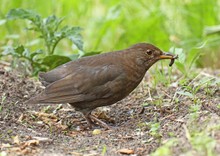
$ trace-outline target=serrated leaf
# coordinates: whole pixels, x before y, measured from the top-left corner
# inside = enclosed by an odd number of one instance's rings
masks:
[[[78,49],[83,51],[83,43],[81,35],[79,36],[80,35],[76,36],[69,36],[68,38],[76,45]]]
[[[48,33],[50,33],[54,34],[57,30],[59,26],[63,20],[65,18],[58,18],[54,15],[47,17],[44,21],[45,28],[50,32]]]
[[[46,56],[43,60],[42,64],[46,65],[47,66],[51,69],[52,69],[58,66],[67,62],[71,61],[71,59],[69,57],[57,55],[48,55],[50,56]]]
[[[11,9],[6,16],[8,20],[9,18],[10,20],[19,19],[27,19],[31,21],[36,22],[38,21],[39,22],[41,18],[40,15],[33,11],[29,10],[21,9],[22,8],[19,8],[15,9]]]
[[[83,43],[81,34],[80,34],[82,30],[82,28],[78,27],[71,27],[71,28],[67,26],[66,26],[62,28],[61,31],[56,33],[56,36],[61,36],[63,38],[67,38],[71,40],[77,47],[78,49],[83,51]]]
[[[77,47],[79,50],[83,51],[83,43],[81,34],[75,34],[73,35],[69,34],[68,37]]]

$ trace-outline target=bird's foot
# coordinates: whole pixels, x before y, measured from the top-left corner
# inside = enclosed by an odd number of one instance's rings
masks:
[[[107,125],[107,124],[96,117],[94,115],[90,114],[89,118],[90,116],[90,120],[91,119],[95,122],[96,122],[101,126],[107,130],[111,130],[113,128]]]
[[[90,128],[91,130],[93,126],[96,126],[96,123],[100,126],[106,129],[106,130],[110,130],[113,129],[104,122],[99,119],[95,116],[90,113],[92,112],[89,113],[84,113],[84,116],[87,122],[89,130]]]

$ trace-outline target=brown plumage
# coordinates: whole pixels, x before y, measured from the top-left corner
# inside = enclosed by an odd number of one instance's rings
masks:
[[[128,49],[112,52],[82,58],[75,61],[72,61],[62,65],[48,72],[39,74],[39,78],[43,85],[46,86],[45,90],[37,96],[32,98],[26,102],[31,104],[44,103],[53,104],[68,103],[78,111],[83,113],[90,127],[94,120],[103,126],[103,127],[108,128],[107,124],[106,124],[91,114],[91,111],[97,107],[111,105],[124,98],[137,87],[143,78],[147,70],[156,62],[161,59],[169,59],[173,60],[178,57],[168,53],[164,53],[159,49],[151,44],[145,43],[140,43],[134,45]]]

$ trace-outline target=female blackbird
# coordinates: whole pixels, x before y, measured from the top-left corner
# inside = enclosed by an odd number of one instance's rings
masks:
[[[56,68],[48,72],[39,74],[39,79],[46,88],[43,92],[27,101],[26,103],[35,104],[41,103],[46,104],[53,104],[68,103],[78,111],[80,111],[84,115],[90,128],[95,121],[105,128],[109,128],[108,125],[91,114],[92,110],[98,107],[103,106],[111,105],[124,98],[136,88],[143,78],[146,72],[153,64],[162,59],[171,59],[172,63],[178,57],[169,53],[165,53],[153,45],[148,43],[140,43],[134,45],[127,49],[123,50],[106,53],[88,57],[84,57],[74,61],[71,61]]]

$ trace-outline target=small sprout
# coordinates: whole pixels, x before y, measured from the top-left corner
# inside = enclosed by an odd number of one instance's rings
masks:
[[[153,136],[159,136],[160,123],[158,122],[156,123],[151,123],[150,126],[150,134]]]
[[[142,104],[144,108],[145,107],[149,107],[150,105],[150,104],[146,102]]]
[[[44,113],[48,113],[50,111],[51,107],[52,106],[46,106],[48,107],[44,107],[43,110]]]
[[[107,147],[106,145],[103,145],[102,154],[102,156],[106,155]]]
[[[194,113],[199,111],[201,107],[201,105],[197,105],[193,104],[195,105],[191,105],[189,109],[191,113]]]
[[[54,114],[61,109],[62,109],[62,104],[59,104],[55,109],[53,112],[53,114]]]

